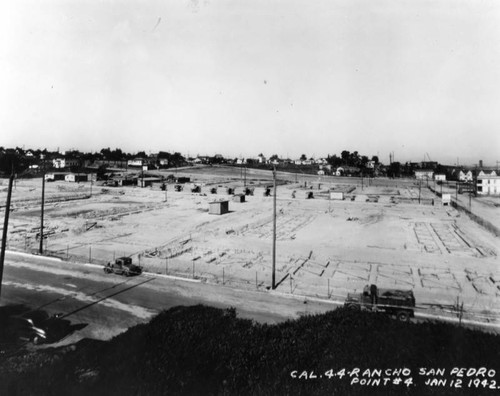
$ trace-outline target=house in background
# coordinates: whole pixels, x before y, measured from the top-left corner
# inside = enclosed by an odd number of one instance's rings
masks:
[[[476,190],[478,195],[496,195],[500,196],[500,176],[497,176],[494,171],[489,174],[482,173],[482,175],[478,175],[476,185]]]
[[[141,167],[144,165],[146,165],[146,161],[144,159],[140,158],[134,158],[136,159],[128,160],[127,162],[127,166],[132,167]]]
[[[57,169],[66,168],[74,166],[79,166],[80,162],[78,159],[64,158],[57,158],[52,160],[53,164],[53,167]]]
[[[70,182],[81,182],[88,181],[88,176],[89,175],[80,173],[74,174],[76,173],[70,173],[65,176],[65,181]]]
[[[45,180],[48,181],[60,181],[65,180],[66,175],[68,175],[68,173],[62,172],[53,172],[51,173],[46,173],[45,176]]]
[[[423,169],[419,170],[415,170],[415,178],[418,180],[431,180],[433,179],[434,171],[431,169]]]

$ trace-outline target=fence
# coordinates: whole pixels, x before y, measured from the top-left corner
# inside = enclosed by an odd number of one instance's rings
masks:
[[[469,209],[461,205],[454,199],[452,199],[451,203],[453,207],[465,213],[474,221],[486,229],[491,232],[496,236],[500,236],[500,229],[488,221],[471,212]]]

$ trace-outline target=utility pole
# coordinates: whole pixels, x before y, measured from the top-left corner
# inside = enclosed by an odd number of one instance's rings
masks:
[[[5,255],[6,245],[8,226],[10,207],[12,188],[14,177],[14,173],[13,170],[9,179],[9,184],[6,204],[3,230],[1,247],[0,258],[0,295],[1,293],[1,288],[3,276],[4,261]]]
[[[43,254],[43,250],[44,226],[44,205],[45,185],[45,172],[43,172],[42,175],[42,187],[41,208],[41,217],[40,230],[39,237],[40,235],[39,250],[39,255]]]
[[[419,179],[419,195],[418,202],[420,205],[421,191],[421,179]]]
[[[276,287],[275,282],[276,255],[276,198],[277,194],[276,173],[276,169],[274,165],[273,174],[273,187],[274,192],[273,201],[273,236],[272,259],[272,287],[273,291]]]

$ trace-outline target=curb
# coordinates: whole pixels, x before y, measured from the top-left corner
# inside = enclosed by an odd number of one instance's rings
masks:
[[[37,258],[45,260],[53,261],[62,262],[63,260],[59,258],[46,256],[28,253],[20,252],[9,250],[7,250],[6,253],[9,254],[16,255],[20,256],[33,258]]]

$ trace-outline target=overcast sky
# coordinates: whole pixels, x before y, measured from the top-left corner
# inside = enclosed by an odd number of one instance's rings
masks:
[[[500,1],[340,0],[270,0],[114,1],[104,0],[28,1],[1,1],[0,11],[0,145],[6,147],[95,150],[118,147],[129,152],[162,150],[204,155],[250,156],[279,154],[287,157],[338,155],[344,149],[370,156],[378,155],[382,162],[389,163],[389,152],[394,152],[396,161],[420,161],[426,158],[450,164],[479,162],[494,165],[500,157]]]

